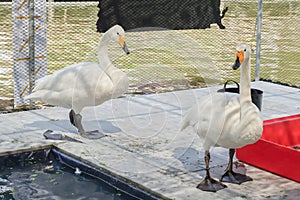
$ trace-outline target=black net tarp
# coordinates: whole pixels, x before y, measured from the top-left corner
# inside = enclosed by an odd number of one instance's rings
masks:
[[[217,23],[220,28],[224,30],[225,26],[221,22],[221,20],[224,16],[228,8],[225,8],[221,14],[220,7],[220,0],[187,0],[183,1],[169,0],[156,0],[152,1],[146,0],[100,0],[98,6],[100,10],[98,14],[97,31],[104,32],[112,26],[116,24],[122,25],[126,30],[139,28],[152,27],[171,29],[202,29],[209,28],[212,23]]]

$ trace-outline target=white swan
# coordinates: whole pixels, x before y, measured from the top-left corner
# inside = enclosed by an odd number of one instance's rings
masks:
[[[106,32],[103,35],[99,43],[98,52],[98,57],[99,63],[84,62],[68,66],[52,74],[37,80],[33,93],[25,97],[25,99],[31,99],[35,101],[39,101],[46,102],[50,104],[71,109],[70,114],[69,112],[70,121],[78,130],[78,131],[82,136],[90,138],[98,138],[104,135],[98,131],[86,132],[81,123],[82,116],[80,114],[83,108],[89,106],[94,106],[99,105],[108,100],[119,96],[123,94],[127,91],[129,83],[128,78],[125,73],[113,65],[108,56],[108,45],[111,40],[118,42],[125,52],[130,54],[125,42],[125,32],[121,26],[115,25]]]
[[[215,192],[226,187],[227,186],[221,183],[221,182],[211,178],[209,168],[210,155],[209,151],[212,146],[217,146],[224,147],[229,149],[229,163],[225,174],[222,176],[221,181],[235,183],[239,184],[246,181],[252,180],[250,177],[233,172],[232,167],[232,161],[235,151],[235,149],[255,142],[261,137],[263,126],[259,110],[251,101],[250,86],[250,47],[245,43],[241,43],[237,45],[236,60],[233,66],[234,70],[241,67],[240,76],[240,94],[228,93],[217,93],[207,96],[202,99],[188,111],[184,116],[181,130],[185,129],[189,125],[193,126],[198,135],[204,140],[203,147],[205,151],[206,176],[202,182],[196,187],[202,190]]]

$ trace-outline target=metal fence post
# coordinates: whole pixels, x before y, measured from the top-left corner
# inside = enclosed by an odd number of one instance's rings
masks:
[[[255,77],[255,81],[259,81],[260,79],[260,62],[261,44],[261,37],[262,19],[262,0],[258,0],[258,8],[257,21],[257,25],[256,42],[256,64]]]
[[[28,67],[29,81],[29,93],[31,93],[33,89],[34,85],[35,77],[34,73],[35,69],[35,53],[34,34],[34,28],[35,30],[34,23],[34,0],[29,0],[28,4],[29,16],[29,43],[28,41],[29,49],[29,63]],[[32,100],[30,100],[30,108],[33,108],[34,105]]]

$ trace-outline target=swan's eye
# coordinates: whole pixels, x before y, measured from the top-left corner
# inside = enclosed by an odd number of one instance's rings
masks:
[[[246,52],[246,49],[244,49],[244,52]]]
[[[117,35],[119,35],[119,32],[117,32]]]

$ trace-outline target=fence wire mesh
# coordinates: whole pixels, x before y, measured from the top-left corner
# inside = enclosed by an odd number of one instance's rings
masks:
[[[218,25],[214,23],[208,29],[162,30],[139,31],[127,30],[126,41],[132,54],[126,55],[118,48],[118,44],[111,43],[109,49],[110,56],[116,66],[124,70],[130,78],[130,88],[127,95],[161,92],[209,86],[223,83],[229,79],[238,80],[239,72],[230,70],[233,63],[235,47],[238,42],[246,42],[250,44],[253,50],[252,59],[252,79],[254,79],[256,34],[257,1],[251,0],[223,0],[220,5],[220,11],[228,6],[228,10],[222,22],[226,29],[220,29]],[[50,74],[73,63],[90,61],[97,62],[97,46],[102,33],[97,32],[96,24],[98,19],[98,1],[75,1],[71,2],[57,1],[46,2],[47,15],[47,22],[46,26],[47,40],[45,47],[47,51],[47,73]],[[300,0],[279,0],[275,1],[263,0],[263,13],[260,78],[289,85],[300,87],[300,22],[299,18],[300,10]],[[14,77],[13,68],[14,58],[13,54],[12,1],[0,2],[0,92],[1,110],[7,109],[13,102]]]

